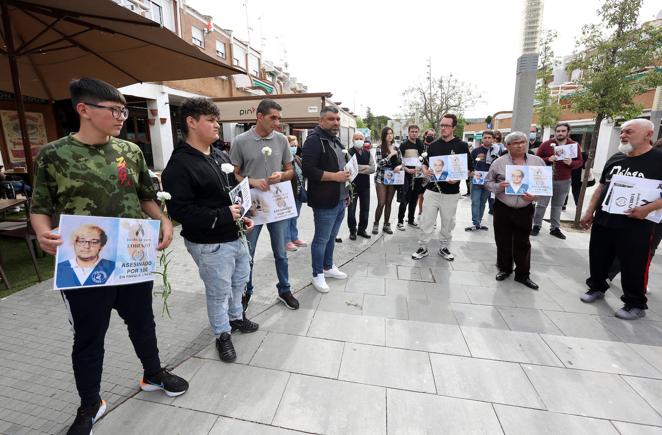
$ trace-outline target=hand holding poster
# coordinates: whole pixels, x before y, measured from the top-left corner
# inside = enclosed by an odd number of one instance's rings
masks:
[[[253,212],[253,220],[255,225],[260,225],[292,218],[297,216],[296,206],[292,186],[290,181],[286,181],[280,183],[269,185],[269,190],[265,192],[255,188],[250,190],[252,201],[251,211]]]
[[[554,148],[554,154],[557,158],[557,160],[573,159],[577,157],[577,144],[568,144],[566,145],[556,145]]]
[[[358,174],[359,172],[359,167],[356,155],[353,155],[352,157],[347,164],[346,164],[344,169],[350,173],[350,182],[354,180]]]
[[[160,221],[152,220],[63,215],[60,219],[59,230],[63,243],[57,250],[54,290],[128,284],[149,281],[153,281],[153,273],[156,269]]]
[[[487,171],[474,171],[473,173],[472,180],[472,184],[477,185],[484,185],[486,180],[486,177],[488,173]]]
[[[387,168],[384,172],[383,185],[404,185],[404,176],[405,172],[402,170],[398,172],[388,169]]]
[[[613,175],[602,205],[602,210],[614,214],[626,214],[623,210],[624,206],[629,211],[632,207],[629,206],[631,202],[637,206],[644,205],[646,201],[650,201],[661,197],[662,193],[662,180],[649,179],[622,175]],[[662,210],[656,210],[648,215],[645,219],[659,224],[662,220]],[[619,204],[614,204],[614,199],[618,197]]]
[[[232,189],[229,193],[230,198],[233,204],[242,204],[241,217],[244,217],[245,215],[251,207],[252,202],[251,199],[251,190],[249,185],[248,178],[244,178],[239,184]]]

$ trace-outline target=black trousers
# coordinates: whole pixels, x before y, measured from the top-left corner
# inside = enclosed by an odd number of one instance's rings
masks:
[[[530,271],[530,261],[531,247],[529,239],[535,207],[532,204],[522,208],[511,208],[497,199],[494,203],[494,216],[493,221],[495,241],[497,248],[497,266],[500,271],[510,273],[513,271],[513,262],[515,265],[515,276],[518,278],[528,278]]]
[[[73,370],[77,388],[83,408],[99,402],[104,353],[104,339],[109,325],[112,308],[116,309],[128,328],[129,336],[137,355],[141,361],[146,377],[158,373],[161,367],[158,352],[154,318],[152,308],[152,281],[121,286],[111,286],[100,288],[86,288],[60,291],[69,312],[74,335],[72,358]]]
[[[405,173],[405,182],[402,188],[403,190],[398,212],[398,223],[404,223],[405,212],[408,208],[407,218],[409,223],[413,223],[415,219],[415,212],[418,201],[419,194],[423,192],[422,183],[422,178],[414,178],[412,175]]]
[[[604,227],[598,224],[594,223],[592,227],[589,248],[589,256],[590,276],[587,283],[592,290],[606,291],[609,287],[607,280],[611,268],[616,258],[620,262],[621,284],[624,293],[621,299],[625,304],[642,309],[647,309],[646,291],[651,254],[652,238],[653,234],[649,225],[630,225],[626,228],[616,229]]]
[[[360,202],[359,209],[359,216],[358,231],[364,231],[367,229],[369,216],[370,204],[370,186],[362,189],[357,189],[355,193],[356,195],[348,209],[347,221],[350,232],[356,232],[357,229],[356,214],[357,203]]]

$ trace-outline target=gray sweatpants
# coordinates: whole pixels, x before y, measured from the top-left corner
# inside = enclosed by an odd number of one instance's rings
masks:
[[[565,180],[553,181],[553,197],[538,197],[538,201],[535,210],[533,222],[534,225],[541,227],[544,215],[551,198],[551,204],[550,219],[551,229],[560,228],[560,217],[564,203],[569,191],[571,184],[571,179]]]

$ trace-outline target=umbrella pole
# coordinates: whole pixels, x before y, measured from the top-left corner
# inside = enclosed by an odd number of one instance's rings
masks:
[[[30,141],[27,128],[25,109],[20,84],[17,58],[15,50],[13,34],[7,0],[0,0],[0,10],[2,14],[2,19],[4,31],[4,36],[12,80],[13,88],[19,123],[25,156],[26,168],[28,175],[29,184],[33,185],[33,162]]]

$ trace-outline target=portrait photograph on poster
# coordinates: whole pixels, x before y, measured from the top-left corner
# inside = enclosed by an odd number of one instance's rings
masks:
[[[398,172],[388,169],[387,168],[384,172],[383,185],[404,185],[404,176],[405,172],[402,170]]]
[[[474,171],[473,173],[472,180],[472,184],[477,185],[484,185],[486,180],[486,177],[488,173],[487,171]]]

